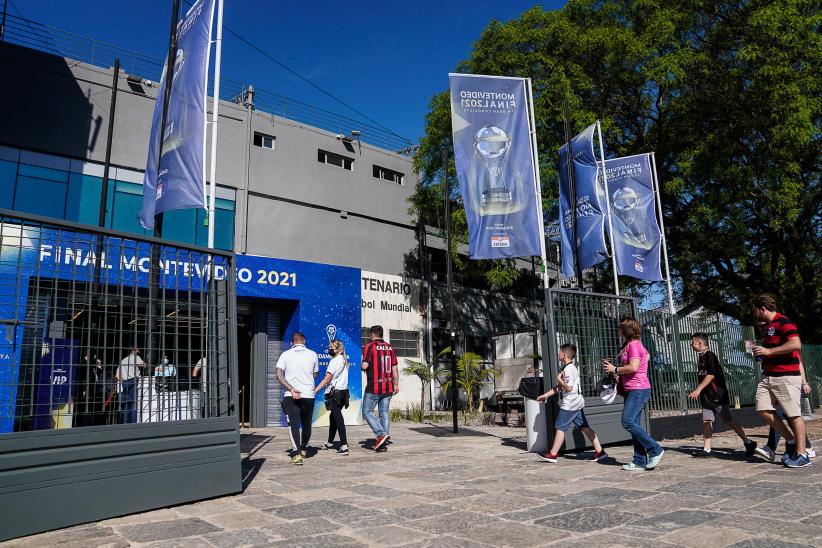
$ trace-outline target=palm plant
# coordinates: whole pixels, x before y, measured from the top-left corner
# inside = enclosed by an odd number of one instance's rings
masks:
[[[425,405],[424,405],[426,389],[434,377],[431,366],[426,362],[406,359],[407,366],[403,369],[403,374],[409,376],[415,376],[420,380],[421,386],[421,392],[420,409],[425,409]]]
[[[487,369],[483,367],[482,358],[477,354],[470,352],[465,352],[457,361],[457,372],[456,381],[457,385],[465,391],[467,400],[467,412],[472,413],[474,409],[474,395],[478,393],[482,384],[499,375],[499,371],[493,368]],[[444,390],[448,390],[452,381],[450,369],[442,369],[439,373],[439,380]],[[449,353],[451,348],[446,348],[441,354]]]

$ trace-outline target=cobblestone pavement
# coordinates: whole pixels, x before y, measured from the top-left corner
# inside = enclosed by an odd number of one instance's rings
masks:
[[[288,434],[284,429],[243,431],[245,493],[105,521],[12,541],[13,546],[73,546],[82,547],[161,546],[168,547],[299,546],[338,547],[378,545],[419,547],[540,546],[556,544],[564,548],[605,546],[784,547],[822,545],[822,461],[806,469],[792,470],[754,458],[746,458],[737,439],[729,435],[715,437],[716,458],[694,460],[688,452],[697,447],[693,439],[665,443],[666,454],[656,471],[624,472],[618,466],[630,458],[630,447],[609,447],[610,460],[595,464],[573,454],[556,464],[543,463],[524,450],[523,430],[489,427],[466,429],[457,438],[439,426],[401,424],[392,426],[393,442],[387,453],[376,454],[359,446],[367,441],[367,427],[349,427],[352,455],[343,458],[330,451],[316,451],[301,467],[290,465]],[[319,445],[328,431],[316,429],[313,441]]]

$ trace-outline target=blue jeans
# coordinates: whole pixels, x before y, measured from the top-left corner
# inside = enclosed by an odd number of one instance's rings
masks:
[[[136,392],[136,378],[126,380],[122,381],[122,391],[120,395],[120,408],[118,414],[118,423],[121,424],[137,423]]]
[[[662,448],[643,428],[641,423],[642,411],[651,397],[651,389],[636,389],[628,391],[624,399],[624,405],[621,419],[623,428],[631,434],[634,442],[634,450],[633,463],[642,467],[646,465],[648,458],[654,457],[662,453]]]
[[[362,415],[374,433],[376,437],[378,437],[389,434],[390,418],[389,411],[389,407],[392,394],[378,395],[366,392],[363,397],[362,406]],[[373,415],[374,407],[378,407],[379,420]]]

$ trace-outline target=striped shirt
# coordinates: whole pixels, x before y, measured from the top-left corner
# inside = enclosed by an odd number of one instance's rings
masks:
[[[392,373],[392,368],[398,364],[394,348],[388,343],[381,339],[377,339],[368,343],[364,348],[362,361],[369,363],[367,371],[366,369],[367,381],[366,392],[378,395],[392,394],[394,391],[394,385]]]
[[[761,345],[766,348],[774,348],[785,344],[790,338],[799,337],[798,328],[790,319],[777,312],[773,319],[766,325]],[[794,351],[789,354],[783,354],[763,357],[762,362],[763,374],[769,376],[795,376],[800,375],[800,357],[798,351]]]

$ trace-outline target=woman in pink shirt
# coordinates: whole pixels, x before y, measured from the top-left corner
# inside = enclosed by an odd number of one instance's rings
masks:
[[[654,469],[661,459],[664,451],[661,447],[644,429],[641,422],[642,412],[651,397],[651,387],[648,375],[649,354],[641,342],[641,324],[633,317],[624,317],[619,324],[619,334],[625,342],[617,358],[618,366],[604,359],[604,372],[616,374],[626,393],[621,417],[622,425],[632,436],[634,443],[634,454],[632,463],[623,465],[623,469],[628,471]]]

